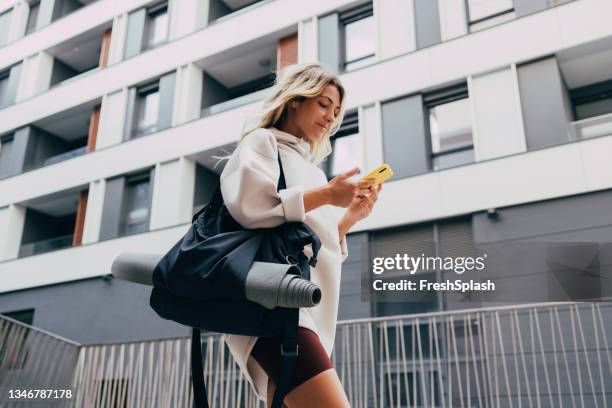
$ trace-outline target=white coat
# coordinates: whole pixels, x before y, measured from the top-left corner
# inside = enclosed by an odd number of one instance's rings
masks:
[[[321,302],[316,307],[300,309],[299,326],[307,328],[317,333],[324,349],[330,356],[334,343],[339,299],[341,264],[348,255],[345,240],[339,242],[338,225],[342,211],[330,205],[325,205],[305,213],[303,198],[304,191],[319,187],[327,183],[325,173],[312,162],[308,143],[294,135],[272,128],[260,128],[251,132],[241,141],[229,160],[220,177],[221,190],[225,205],[234,219],[246,228],[265,228],[277,226],[285,222],[302,221],[316,233],[321,241],[316,267],[311,269],[311,280],[320,287],[322,294]],[[260,399],[266,400],[268,378],[260,365],[249,355],[258,337],[226,335],[225,340],[235,360]],[[276,189],[279,176],[277,149],[279,149],[287,188],[277,193]],[[304,253],[310,257],[312,253],[308,245]]]

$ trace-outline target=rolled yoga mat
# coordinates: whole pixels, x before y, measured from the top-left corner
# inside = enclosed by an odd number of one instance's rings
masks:
[[[299,268],[295,265],[260,262],[254,262],[248,272],[245,285],[245,294],[247,299],[259,304],[268,309],[272,309],[276,307],[295,308],[316,306],[321,300],[321,290],[312,282],[301,278]],[[146,285],[153,286],[152,278],[154,269],[163,256],[159,254],[139,253],[123,253],[116,258],[111,267],[112,275],[120,279]]]

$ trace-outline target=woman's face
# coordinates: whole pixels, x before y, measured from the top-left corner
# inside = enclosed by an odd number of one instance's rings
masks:
[[[318,141],[328,132],[340,110],[340,93],[335,85],[329,84],[324,89],[322,93],[318,96],[306,99],[302,101],[295,101],[290,103],[290,109],[292,112],[294,128],[293,131],[295,135],[303,138],[311,143]]]

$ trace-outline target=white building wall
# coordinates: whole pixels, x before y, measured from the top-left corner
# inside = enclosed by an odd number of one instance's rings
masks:
[[[100,231],[104,201],[106,181],[103,179],[101,180],[92,181],[89,185],[88,195],[82,239],[82,244],[87,244],[99,241]]]
[[[29,15],[29,4],[26,0],[21,0],[16,2],[12,13],[12,20],[9,31],[8,36],[8,43],[12,42],[22,38],[25,34],[28,19]]]
[[[376,103],[365,107],[360,107],[359,112],[359,125],[363,143],[364,157],[362,171],[362,175],[371,171],[383,163],[383,151],[382,128],[380,118],[380,103]]]
[[[465,0],[438,0],[439,11],[440,15],[440,24],[442,41],[445,41],[468,34],[467,19],[467,15],[465,5]]]
[[[169,27],[169,40],[171,41],[189,34],[197,30],[198,28],[203,26],[205,6],[208,1],[194,0],[170,0],[169,5],[170,24]]]
[[[25,208],[17,205],[12,204],[2,208],[0,208],[0,231],[3,231],[0,235],[0,261],[3,261],[17,258],[19,252],[22,234],[25,221]],[[1,283],[7,275],[0,275],[4,277],[0,281]]]
[[[377,24],[377,28],[378,36],[377,40],[378,48],[377,56],[379,60],[386,59],[398,55],[412,51],[416,49],[416,40],[414,10],[414,4],[413,0],[392,1],[382,0],[374,0],[374,14]]]
[[[203,71],[195,64],[191,63],[180,67],[177,71],[176,84],[174,96],[173,113],[172,125],[178,125],[196,119],[200,117],[200,110],[203,87]]]
[[[314,62],[318,61],[318,38],[317,17],[313,17],[299,22],[298,25],[298,63],[310,62]]]
[[[153,198],[151,207],[150,228],[152,230],[186,223],[190,221],[192,216],[194,190],[195,184],[195,162],[185,158],[180,159],[164,163],[158,163],[155,168],[155,173],[153,191]]]
[[[16,103],[20,102],[42,93],[49,89],[54,61],[53,56],[45,52],[41,51],[25,60],[23,65],[16,96]]]
[[[126,40],[127,31],[128,13],[123,13],[114,17],[112,25],[111,41],[109,46],[108,65],[112,65],[121,62],[123,58],[125,44]]]
[[[125,119],[128,95],[128,91],[125,87],[124,89],[104,96],[102,100],[98,132],[96,143],[96,150],[98,150],[121,143],[123,139]]]
[[[511,66],[498,71],[472,77],[468,81],[469,93],[473,111],[473,128],[475,155],[476,160],[480,161],[527,151],[519,99],[517,80]]]

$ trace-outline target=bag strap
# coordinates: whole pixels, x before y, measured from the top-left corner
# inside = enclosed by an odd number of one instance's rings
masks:
[[[271,408],[281,408],[289,386],[298,352],[297,336],[299,320],[299,307],[285,310],[285,320],[283,337],[281,345],[281,353],[282,361],[280,379],[274,394]]]
[[[209,408],[207,395],[204,380],[202,360],[200,329],[192,328],[191,353],[191,372],[193,389],[195,408]]]

